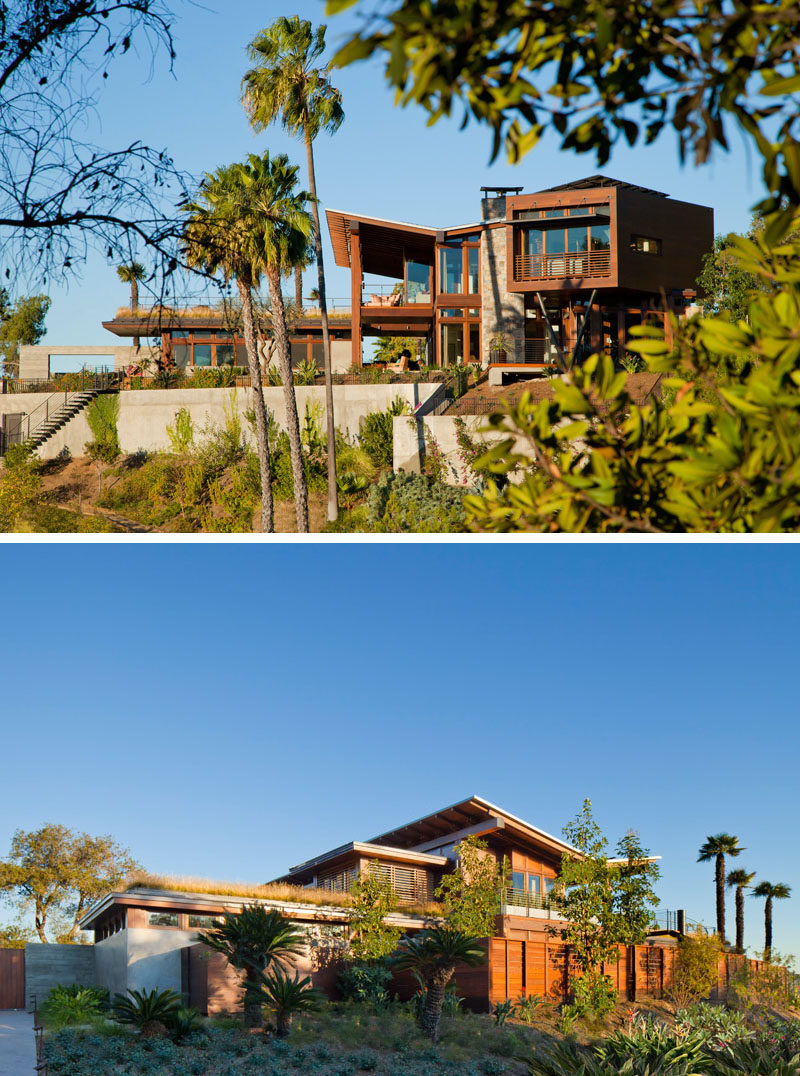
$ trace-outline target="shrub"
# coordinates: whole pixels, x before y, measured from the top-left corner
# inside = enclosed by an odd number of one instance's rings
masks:
[[[183,455],[188,452],[194,440],[194,424],[188,408],[181,408],[175,413],[174,424],[165,428],[173,451],[178,454]]]
[[[539,1009],[546,1007],[548,1003],[543,999],[537,995],[524,995],[520,994],[516,1000],[516,1016],[521,1020],[529,1024],[533,1022],[534,1017]]]
[[[184,1008],[180,995],[169,989],[161,991],[154,990],[148,991],[129,990],[128,995],[116,994],[111,1009],[114,1019],[120,1023],[138,1028],[143,1036],[147,1037],[165,1033],[170,1024]]]
[[[293,380],[296,385],[313,385],[320,372],[318,365],[314,360],[306,359],[293,368]]]
[[[32,449],[26,445],[15,445],[9,450],[5,457],[5,465],[0,475],[0,532],[12,532],[22,516],[35,501],[41,489],[41,480],[38,461],[32,457]]]
[[[86,418],[94,439],[86,445],[86,452],[91,458],[106,463],[111,463],[118,457],[120,450],[117,427],[120,403],[118,394],[104,394],[94,398],[86,410]]]
[[[663,1022],[638,1015],[631,1022],[627,1029],[610,1034],[594,1049],[595,1056],[605,1065],[622,1067],[627,1060],[632,1060],[638,1069],[643,1066],[649,1066],[652,1070],[676,1066],[687,1067],[693,1072],[704,1072],[713,1068],[714,1062],[712,1055],[705,1052],[706,1037],[702,1032],[693,1031],[678,1033]]]
[[[708,1045],[714,1049],[722,1048],[732,1042],[750,1037],[751,1033],[744,1015],[726,1007],[701,1003],[696,1003],[688,1008],[680,1010],[676,1013],[676,1028],[683,1034],[700,1033]]]
[[[427,476],[402,472],[384,474],[371,489],[368,498],[367,522],[371,530],[383,532],[458,532],[466,529],[462,495],[458,489],[446,485]]]
[[[515,1003],[510,999],[506,999],[496,1003],[493,1009],[492,1015],[496,1026],[500,1026],[504,1025],[508,1017],[514,1014],[515,1010]]]
[[[88,1024],[109,1009],[109,995],[108,990],[91,986],[83,986],[76,984],[69,985],[57,985],[51,989],[39,1010],[42,1021],[49,1030],[56,1030],[64,1027]]]
[[[359,435],[360,442],[373,464],[377,467],[391,467],[393,459],[393,418],[403,414],[407,411],[407,405],[401,397],[397,397],[385,411],[369,413],[363,417]]]
[[[573,1005],[578,1015],[582,1017],[593,1017],[602,1018],[614,1011],[618,998],[618,991],[609,977],[604,975],[594,976],[587,975],[582,977],[576,978],[572,981]]]
[[[345,964],[337,980],[337,986],[343,1000],[367,1004],[377,1007],[381,1007],[389,1002],[387,987],[392,977],[392,972],[383,961],[359,961]]]
[[[692,1003],[706,999],[717,983],[718,963],[721,948],[718,936],[709,934],[701,926],[695,933],[683,935],[678,941],[678,952],[669,995],[678,1008],[685,1008]]]

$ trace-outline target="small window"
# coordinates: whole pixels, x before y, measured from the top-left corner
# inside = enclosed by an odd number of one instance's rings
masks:
[[[574,216],[588,215],[590,212],[590,208],[587,206],[574,206],[570,208],[569,215]]]
[[[166,912],[148,912],[148,925],[158,927],[178,927],[178,914]]]
[[[511,879],[512,877],[512,888],[515,890],[524,891],[524,874],[521,872],[512,872]]]
[[[566,210],[560,207],[559,208],[549,209],[543,211],[543,218],[557,218],[562,217],[566,215]]]
[[[444,308],[439,310],[440,316],[444,318],[458,318],[463,317],[465,311],[461,308]]]
[[[659,255],[661,254],[661,240],[656,238],[633,235],[631,241],[631,250],[636,252]]]
[[[190,914],[188,917],[188,927],[194,929],[212,929],[222,921],[220,917],[208,915],[194,915]]]
[[[480,310],[476,308],[470,308],[468,311],[468,316],[472,318],[480,318]]]

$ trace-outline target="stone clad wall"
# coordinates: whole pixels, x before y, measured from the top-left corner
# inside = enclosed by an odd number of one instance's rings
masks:
[[[482,330],[481,335],[481,363],[484,368],[488,365],[491,339],[495,333],[504,333],[508,339],[507,353],[508,359],[521,361],[524,357],[524,297],[522,293],[509,293],[506,288],[510,268],[507,264],[507,227],[501,226],[483,229],[480,249],[481,269]],[[485,220],[501,219],[505,217],[505,198],[484,199],[483,211]]]

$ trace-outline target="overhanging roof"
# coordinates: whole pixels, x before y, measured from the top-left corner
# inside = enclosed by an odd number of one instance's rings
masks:
[[[326,213],[336,264],[342,267],[350,267],[352,223],[357,223],[361,241],[362,268],[364,272],[399,278],[403,277],[403,254],[412,259],[419,259],[429,263],[434,251],[436,229],[412,224],[328,209]]]
[[[551,187],[535,192],[539,194],[570,190],[593,189],[605,187],[614,187],[649,194],[667,199],[668,195],[662,192],[602,175],[597,174],[592,176]]]
[[[440,837],[444,840],[458,830],[495,819],[502,820],[504,829],[528,838],[538,844],[543,844],[559,855],[565,852],[579,854],[571,845],[498,807],[481,797],[474,795],[468,798],[373,838],[370,843],[412,848]]]
[[[289,875],[305,872],[336,859],[349,853],[355,853],[377,858],[394,859],[424,866],[443,866],[447,864],[447,857],[410,850],[406,848],[395,848],[384,844],[379,846],[371,842],[352,841],[290,868]]]

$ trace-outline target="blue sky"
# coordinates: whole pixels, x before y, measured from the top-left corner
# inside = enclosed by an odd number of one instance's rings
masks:
[[[548,139],[513,169],[502,160],[488,167],[490,143],[488,131],[473,125],[460,132],[460,116],[428,129],[421,109],[396,109],[379,66],[372,61],[335,74],[343,94],[347,120],[335,138],[323,136],[317,142],[319,192],[323,205],[444,227],[479,219],[480,185],[521,185],[530,191],[598,172],[594,157],[558,153],[556,141]],[[172,76],[162,55],[152,64],[149,54],[134,51],[112,65],[95,120],[89,115],[86,135],[109,147],[139,139],[170,152],[179,166],[196,175],[268,148],[302,162],[302,147],[278,129],[257,135],[251,131],[238,97],[241,78],[247,67],[246,46],[255,34],[279,15],[294,11],[316,23],[324,19],[324,5],[318,0],[305,0],[291,9],[272,0],[260,4],[245,0],[223,6],[214,0],[202,5],[175,0],[177,58]],[[718,231],[743,230],[748,226],[750,206],[762,196],[758,163],[734,133],[732,149],[701,169],[679,166],[675,141],[669,133],[655,147],[633,150],[621,147],[603,169],[604,173],[662,190],[676,198],[713,206]],[[110,345],[116,339],[100,325],[126,302],[128,291],[102,257],[93,255],[69,288],[51,286],[53,301],[45,342],[52,345]],[[335,267],[325,232],[330,296],[349,297],[349,272]],[[334,46],[354,20],[348,13],[329,20],[328,42]],[[309,273],[306,288],[315,286]]]
[[[0,855],[6,855],[13,830],[57,822],[93,833],[111,833],[153,871],[263,882],[310,856],[352,839],[363,839],[475,792],[555,834],[589,796],[604,830],[614,842],[630,826],[662,861],[661,905],[713,924],[713,865],[696,865],[696,851],[708,834],[731,831],[748,850],[735,864],[793,886],[797,898],[775,904],[775,944],[781,951],[800,952],[800,867],[797,854],[797,611],[800,574],[794,546],[407,546],[367,544],[332,546],[7,546],[4,571],[3,726],[4,779]],[[763,902],[746,900],[746,941],[762,946]]]

